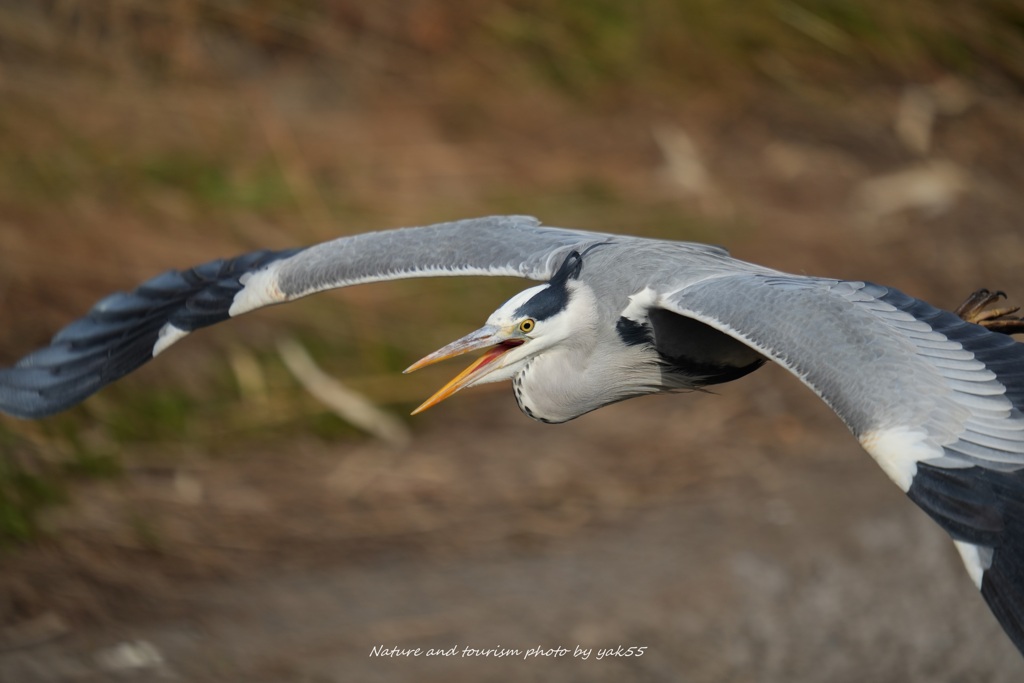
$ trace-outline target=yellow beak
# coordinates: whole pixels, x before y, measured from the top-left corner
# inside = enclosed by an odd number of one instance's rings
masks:
[[[407,368],[404,372],[409,373],[437,362],[458,356],[477,349],[489,347],[488,351],[416,408],[411,414],[415,415],[437,404],[498,368],[495,362],[508,351],[523,343],[516,339],[509,339],[503,331],[493,326],[486,326],[428,355]]]

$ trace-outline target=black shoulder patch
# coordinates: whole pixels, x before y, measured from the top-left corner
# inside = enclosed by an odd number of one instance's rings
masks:
[[[618,319],[616,325],[616,331],[621,339],[626,345],[630,346],[654,343],[652,330],[648,326],[630,319],[623,316]]]

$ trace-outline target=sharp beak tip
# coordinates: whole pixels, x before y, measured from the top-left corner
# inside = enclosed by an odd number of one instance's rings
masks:
[[[416,415],[430,408],[448,398],[470,384],[483,374],[487,374],[490,370],[482,370],[516,345],[508,346],[503,345],[490,334],[485,337],[478,332],[472,342],[467,344],[451,345],[418,361],[402,372],[407,374],[428,365],[489,345],[493,345],[492,349],[474,362],[414,410],[410,415]]]

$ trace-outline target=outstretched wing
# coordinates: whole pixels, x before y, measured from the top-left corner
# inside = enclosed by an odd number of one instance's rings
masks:
[[[952,536],[972,579],[1015,644],[1024,652],[1024,358],[1024,346],[894,290],[872,284],[779,275],[743,273],[707,279],[664,294],[655,305],[701,321],[748,344],[795,374],[833,408],[891,479]]]
[[[218,260],[183,271],[169,271],[150,280],[133,291],[114,294],[97,303],[87,315],[60,331],[48,346],[29,355],[10,368],[0,369],[0,412],[27,418],[41,417],[64,410],[135,369],[190,332],[264,306],[290,301],[319,291],[363,283],[416,277],[470,275],[516,276],[537,280],[548,279],[572,249],[580,249],[596,242],[621,239],[608,235],[541,226],[535,218],[513,216],[473,219],[421,227],[355,235],[301,249],[253,252],[232,259]]]

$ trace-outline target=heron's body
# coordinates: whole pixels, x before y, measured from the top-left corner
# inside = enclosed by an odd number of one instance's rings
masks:
[[[561,326],[573,332],[559,345],[535,357],[514,378],[513,387],[519,407],[531,418],[550,423],[564,422],[608,404],[645,394],[682,389],[693,389],[733,379],[760,366],[765,358],[744,344],[705,325],[658,308],[659,290],[670,287],[681,260],[693,265],[687,276],[695,281],[724,276],[738,263],[716,248],[690,244],[647,241],[628,240],[623,242],[601,242],[585,247],[585,265],[577,276],[565,284],[571,304],[565,308],[567,318]],[[773,272],[748,264],[743,264],[758,272]]]
[[[608,404],[642,394],[694,388],[737,379],[771,359],[791,371],[830,405],[892,480],[953,536],[971,577],[1014,642],[1024,650],[1024,345],[894,290],[874,284],[790,275],[736,260],[716,247],[544,227],[528,217],[498,217],[352,236],[303,249],[254,253],[156,277],[132,292],[113,295],[59,333],[47,347],[0,371],[0,412],[35,418],[65,409],[152,358],[194,330],[267,305],[286,302],[321,290],[375,281],[423,276],[513,275],[544,282],[514,297],[492,314],[483,328],[428,356],[412,368],[475,349],[488,352],[422,406],[428,407],[462,388],[488,381],[511,380],[517,402],[527,415],[546,422],[563,422]]]

